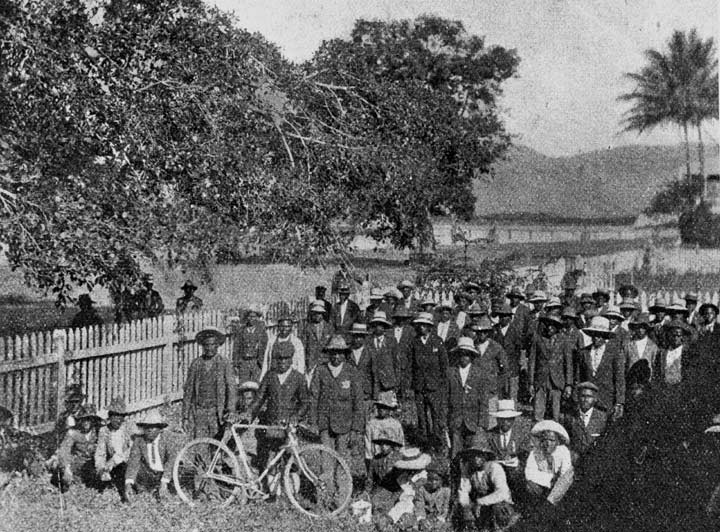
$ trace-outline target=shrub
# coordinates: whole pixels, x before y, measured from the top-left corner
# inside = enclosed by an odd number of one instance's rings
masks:
[[[703,247],[720,247],[720,216],[712,214],[708,204],[703,202],[692,210],[686,212],[680,216],[679,223],[679,228],[682,242],[685,244],[696,245]]]

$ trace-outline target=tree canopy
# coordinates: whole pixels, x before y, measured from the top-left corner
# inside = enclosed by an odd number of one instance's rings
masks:
[[[485,46],[480,38],[467,35],[460,24],[434,18],[388,23],[358,21],[351,39],[325,42],[311,61],[293,66],[264,37],[241,30],[232,17],[197,0],[141,0],[24,2],[11,0],[0,9],[0,115],[0,225],[12,265],[23,269],[30,284],[55,291],[62,305],[74,285],[105,285],[115,294],[140,276],[139,258],[165,261],[171,266],[205,266],[250,242],[263,248],[275,260],[302,261],[344,250],[353,234],[339,230],[339,221],[405,247],[428,241],[431,213],[450,211],[467,216],[472,213],[471,179],[503,153],[509,142],[494,106],[502,81],[514,73],[518,60],[515,52]]]

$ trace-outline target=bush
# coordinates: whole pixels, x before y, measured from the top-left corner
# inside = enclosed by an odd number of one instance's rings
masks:
[[[681,239],[684,244],[695,245],[702,247],[711,247],[715,248],[720,247],[720,216],[711,213],[708,203],[700,203],[696,208],[681,215],[679,221],[679,227]]]

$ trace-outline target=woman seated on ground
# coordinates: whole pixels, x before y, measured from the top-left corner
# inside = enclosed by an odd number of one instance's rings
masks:
[[[532,428],[531,433],[538,442],[528,457],[525,469],[525,474],[528,499],[532,503],[539,504],[546,501],[553,505],[559,503],[566,493],[573,482],[574,474],[571,458],[571,454],[567,446],[569,442],[569,437],[565,429],[557,422],[550,420],[545,420],[538,423]]]

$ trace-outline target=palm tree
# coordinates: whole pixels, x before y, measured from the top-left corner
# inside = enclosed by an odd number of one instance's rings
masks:
[[[633,106],[626,114],[623,122],[625,131],[636,131],[640,134],[662,125],[675,124],[680,126],[684,136],[687,178],[691,177],[691,161],[688,129],[692,126],[697,127],[700,144],[701,172],[704,181],[704,148],[702,144],[701,126],[703,121],[718,116],[718,63],[713,39],[701,40],[694,29],[687,33],[676,30],[670,39],[665,53],[652,49],[645,50],[646,64],[638,73],[627,73],[626,77],[635,83],[635,90],[620,96],[618,100],[633,102]],[[706,192],[703,184],[703,199]]]

